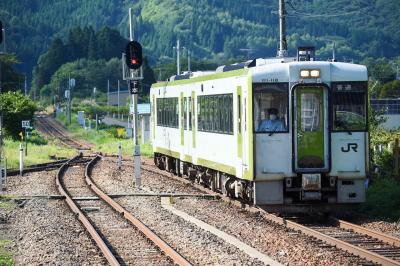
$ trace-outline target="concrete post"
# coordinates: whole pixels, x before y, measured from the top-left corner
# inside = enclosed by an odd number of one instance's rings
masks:
[[[20,143],[20,150],[19,148],[20,154],[20,162],[19,167],[21,177],[23,174],[23,145],[24,144]]]
[[[121,169],[122,163],[122,147],[121,142],[119,142],[118,149],[118,169]]]

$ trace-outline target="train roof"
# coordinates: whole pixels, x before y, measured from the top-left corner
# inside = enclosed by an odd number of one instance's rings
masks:
[[[155,83],[152,87],[164,87],[170,85],[178,85],[229,77],[246,75],[250,72],[257,81],[257,76],[268,74],[275,77],[281,82],[289,82],[298,79],[299,70],[304,68],[311,69],[325,69],[329,68],[330,72],[329,81],[364,81],[368,80],[368,76],[366,66],[352,63],[325,61],[298,61],[294,58],[260,58],[244,62],[230,65],[220,66],[214,71],[207,71],[185,72],[181,75],[176,75],[165,81]]]

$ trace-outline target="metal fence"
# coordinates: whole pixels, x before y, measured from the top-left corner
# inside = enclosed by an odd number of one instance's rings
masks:
[[[371,109],[377,111],[382,112],[382,114],[400,114],[400,99],[371,99]]]

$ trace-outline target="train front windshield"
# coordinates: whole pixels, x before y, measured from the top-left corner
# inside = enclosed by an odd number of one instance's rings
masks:
[[[332,128],[333,131],[366,131],[367,111],[366,112],[367,100],[367,82],[353,82],[351,83],[339,82],[332,84],[332,103],[333,107],[332,118],[333,123]]]

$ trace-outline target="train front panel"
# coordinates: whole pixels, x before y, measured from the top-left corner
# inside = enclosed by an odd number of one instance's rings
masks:
[[[293,63],[266,65],[253,70],[253,89],[254,159],[255,164],[254,199],[255,204],[328,203],[356,203],[365,201],[365,183],[367,172],[366,168],[368,143],[366,103],[367,95],[367,74],[366,67],[352,64],[321,62],[291,62]]]

